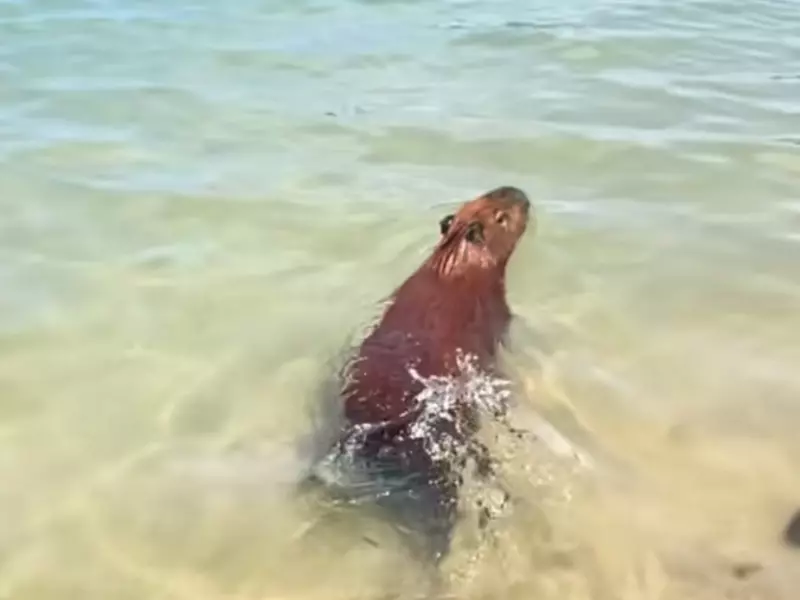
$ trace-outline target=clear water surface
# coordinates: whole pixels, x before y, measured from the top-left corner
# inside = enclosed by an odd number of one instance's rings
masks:
[[[331,357],[374,315],[376,303],[420,263],[436,238],[438,219],[459,202],[500,184],[520,185],[534,200],[538,221],[509,266],[509,299],[524,326],[518,332],[519,423],[541,415],[591,455],[594,467],[574,474],[534,443],[508,449],[503,474],[518,501],[483,541],[466,525],[447,569],[446,593],[456,598],[649,599],[795,598],[800,581],[800,556],[780,546],[779,532],[800,499],[800,5],[796,0],[567,0],[563,3],[517,0],[241,0],[236,2],[129,0],[3,0],[0,14],[0,598],[18,600],[415,598],[424,592],[424,573],[386,523],[356,514],[330,513],[291,492],[304,457],[296,448]]]

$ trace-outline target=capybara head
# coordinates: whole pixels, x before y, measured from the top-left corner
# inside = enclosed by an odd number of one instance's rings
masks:
[[[504,268],[518,241],[526,229],[529,220],[530,202],[525,193],[515,187],[505,186],[495,189],[462,205],[456,213],[444,217],[439,223],[442,236],[434,253],[436,268],[444,274],[454,274],[476,269],[487,269]]]

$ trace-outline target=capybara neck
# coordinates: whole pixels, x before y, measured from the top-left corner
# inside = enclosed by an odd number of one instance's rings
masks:
[[[413,356],[426,359],[420,366],[424,375],[451,375],[454,368],[454,354],[459,351],[476,356],[482,364],[494,357],[496,348],[508,326],[510,314],[505,295],[505,285],[501,268],[489,270],[443,270],[440,266],[441,257],[435,253],[393,294],[378,327],[364,342],[362,353],[374,341],[383,341],[397,333],[402,333],[408,340],[417,343],[417,350],[409,352]]]
[[[456,282],[466,279],[476,283],[483,281],[504,286],[505,275],[508,258],[495,256],[488,252],[474,252],[469,243],[464,241],[462,232],[456,231],[442,239],[422,266],[422,268],[432,270],[441,280]]]

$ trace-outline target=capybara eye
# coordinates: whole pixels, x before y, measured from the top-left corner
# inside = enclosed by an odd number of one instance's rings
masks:
[[[506,225],[508,221],[508,217],[507,213],[500,211],[495,216],[495,220],[498,224],[502,225]]]
[[[442,219],[439,224],[441,233],[443,235],[447,233],[454,219],[454,215],[448,215]]]
[[[466,234],[466,238],[469,242],[477,244],[483,242],[484,238],[483,233],[483,227],[481,223],[477,222],[473,222],[468,226]]]

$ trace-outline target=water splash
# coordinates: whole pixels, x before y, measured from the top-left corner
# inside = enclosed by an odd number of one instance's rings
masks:
[[[464,431],[464,422],[456,416],[465,409],[499,418],[506,414],[511,393],[509,380],[481,371],[476,356],[459,351],[456,356],[457,376],[422,376],[412,366],[408,370],[413,378],[423,384],[423,390],[416,396],[414,411],[417,415],[409,429],[408,438],[421,440],[427,453],[435,461],[460,459],[467,449],[464,440],[469,439],[469,432]],[[446,421],[454,435],[441,427]]]
[[[524,456],[522,469],[528,482],[546,496],[557,496],[561,502],[570,500],[568,472],[588,466],[587,457],[542,418],[527,418],[523,429],[515,426],[512,380],[482,368],[477,355],[457,350],[455,373],[447,375],[423,376],[413,364],[408,365],[408,373],[421,387],[404,417],[412,418],[398,442],[408,442],[423,451],[432,463],[443,467],[461,482],[460,502],[466,510],[477,509],[480,521],[493,521],[509,509],[510,494],[503,479],[508,468],[516,470],[517,457]],[[383,456],[365,458],[362,449],[371,435],[393,424],[389,421],[346,426],[329,450],[312,467],[312,476],[339,500],[351,504],[378,501],[397,492],[406,493],[420,482],[420,475],[402,467],[392,446]]]
[[[481,487],[489,487],[494,459],[475,434],[475,421],[487,418],[495,422],[505,422],[512,394],[510,380],[482,369],[477,356],[457,350],[455,374],[449,375],[422,376],[413,363],[407,366],[409,374],[421,387],[404,417],[410,417],[411,421],[398,442],[407,442],[421,450],[433,464],[443,467],[463,482],[470,462]],[[346,426],[331,449],[312,465],[312,477],[322,483],[338,500],[356,504],[373,501],[414,488],[426,476],[403,467],[394,448],[386,448],[386,455],[365,458],[362,451],[370,435],[393,424],[389,421]]]

